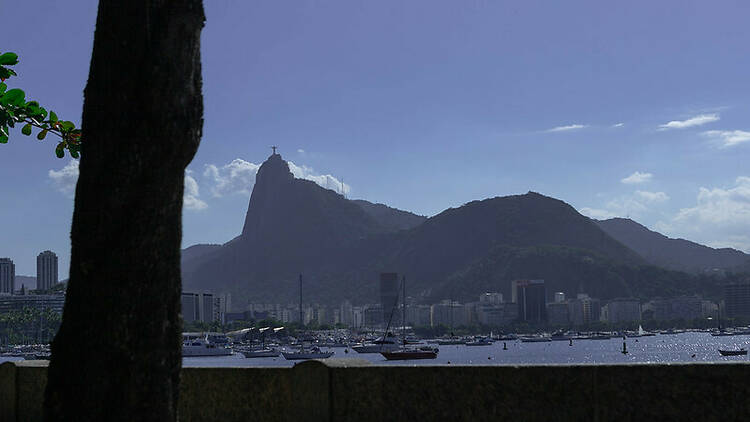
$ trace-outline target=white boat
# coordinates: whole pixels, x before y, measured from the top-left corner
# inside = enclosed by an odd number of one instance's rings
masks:
[[[490,337],[476,337],[474,340],[466,342],[466,346],[490,346],[494,343],[493,342]]]
[[[279,356],[281,352],[277,349],[268,347],[264,347],[260,348],[255,348],[241,351],[242,354],[247,358],[275,357]]]
[[[354,345],[352,349],[359,353],[374,353],[389,352],[397,350],[401,348],[400,342],[396,337],[389,333],[387,336],[378,338],[372,342]]]
[[[232,349],[222,344],[217,344],[208,340],[208,336],[201,338],[187,339],[183,338],[182,351],[182,357],[196,357],[219,356],[227,356],[232,355]]]
[[[332,351],[324,352],[320,350],[316,345],[311,348],[306,350],[303,346],[297,351],[288,351],[281,352],[285,359],[290,360],[320,359],[325,359],[330,357],[335,353]]]

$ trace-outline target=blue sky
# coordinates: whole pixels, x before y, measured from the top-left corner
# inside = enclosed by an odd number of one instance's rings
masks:
[[[188,173],[183,245],[225,242],[240,233],[256,168],[270,153],[269,145],[277,145],[297,176],[311,178],[331,188],[344,182],[348,197],[363,198],[429,216],[474,199],[537,191],[563,200],[592,217],[628,216],[657,231],[715,246],[731,246],[750,252],[750,83],[750,30],[746,22],[750,4],[744,1],[568,2],[411,1],[225,1],[205,1],[207,18],[202,47],[205,112],[204,138]],[[2,50],[20,54],[19,77],[7,81],[66,118],[79,122],[96,18],[95,0],[0,2]],[[61,278],[67,277],[75,163],[54,158],[53,142],[24,138],[17,130],[8,145],[0,145],[0,254],[15,260],[18,274],[35,274],[35,255],[49,248],[59,254]]]

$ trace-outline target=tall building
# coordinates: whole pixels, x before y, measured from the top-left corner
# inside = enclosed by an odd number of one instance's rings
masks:
[[[10,258],[0,258],[0,294],[13,294],[15,289],[15,266],[13,262]]]
[[[58,283],[58,257],[53,251],[46,250],[37,255],[37,290],[47,291],[48,290]]]
[[[750,279],[743,282],[724,284],[725,310],[727,317],[750,316]]]
[[[398,273],[380,273],[380,303],[382,311],[382,320],[386,323],[390,320],[396,306],[397,306],[399,297],[399,290]]]
[[[563,292],[555,292],[554,295],[554,302],[556,303],[565,302],[565,293]]]
[[[641,309],[640,300],[633,298],[621,298],[610,301],[607,305],[607,316],[608,322],[613,323],[640,321],[641,319]]]
[[[181,306],[183,318],[184,322],[191,322],[200,321],[200,295],[196,293],[191,293],[183,292],[181,296]]]
[[[503,297],[502,293],[496,292],[487,292],[479,295],[479,302],[485,304],[499,304],[503,303]]]
[[[512,296],[513,302],[518,304],[518,315],[520,320],[530,322],[546,322],[546,289],[544,280],[514,280],[512,283]]]

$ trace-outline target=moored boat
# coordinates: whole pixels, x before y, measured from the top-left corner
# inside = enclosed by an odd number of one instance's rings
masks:
[[[747,350],[744,348],[742,348],[738,350],[726,350],[718,349],[719,353],[723,356],[736,356],[747,355]]]
[[[387,360],[406,360],[429,359],[436,359],[440,349],[427,346],[416,348],[403,348],[395,351],[387,352],[380,352]]]

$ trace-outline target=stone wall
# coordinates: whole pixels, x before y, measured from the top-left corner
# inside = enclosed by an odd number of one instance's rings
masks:
[[[183,368],[182,373],[179,419],[184,422],[205,421],[314,421],[461,420],[585,421],[638,420],[747,420],[750,416],[750,382],[750,363],[692,364],[578,365],[517,366],[375,366],[358,359],[331,359],[326,361],[308,361],[289,368]],[[26,361],[0,364],[0,421],[40,421],[43,392],[46,380],[46,361]]]

